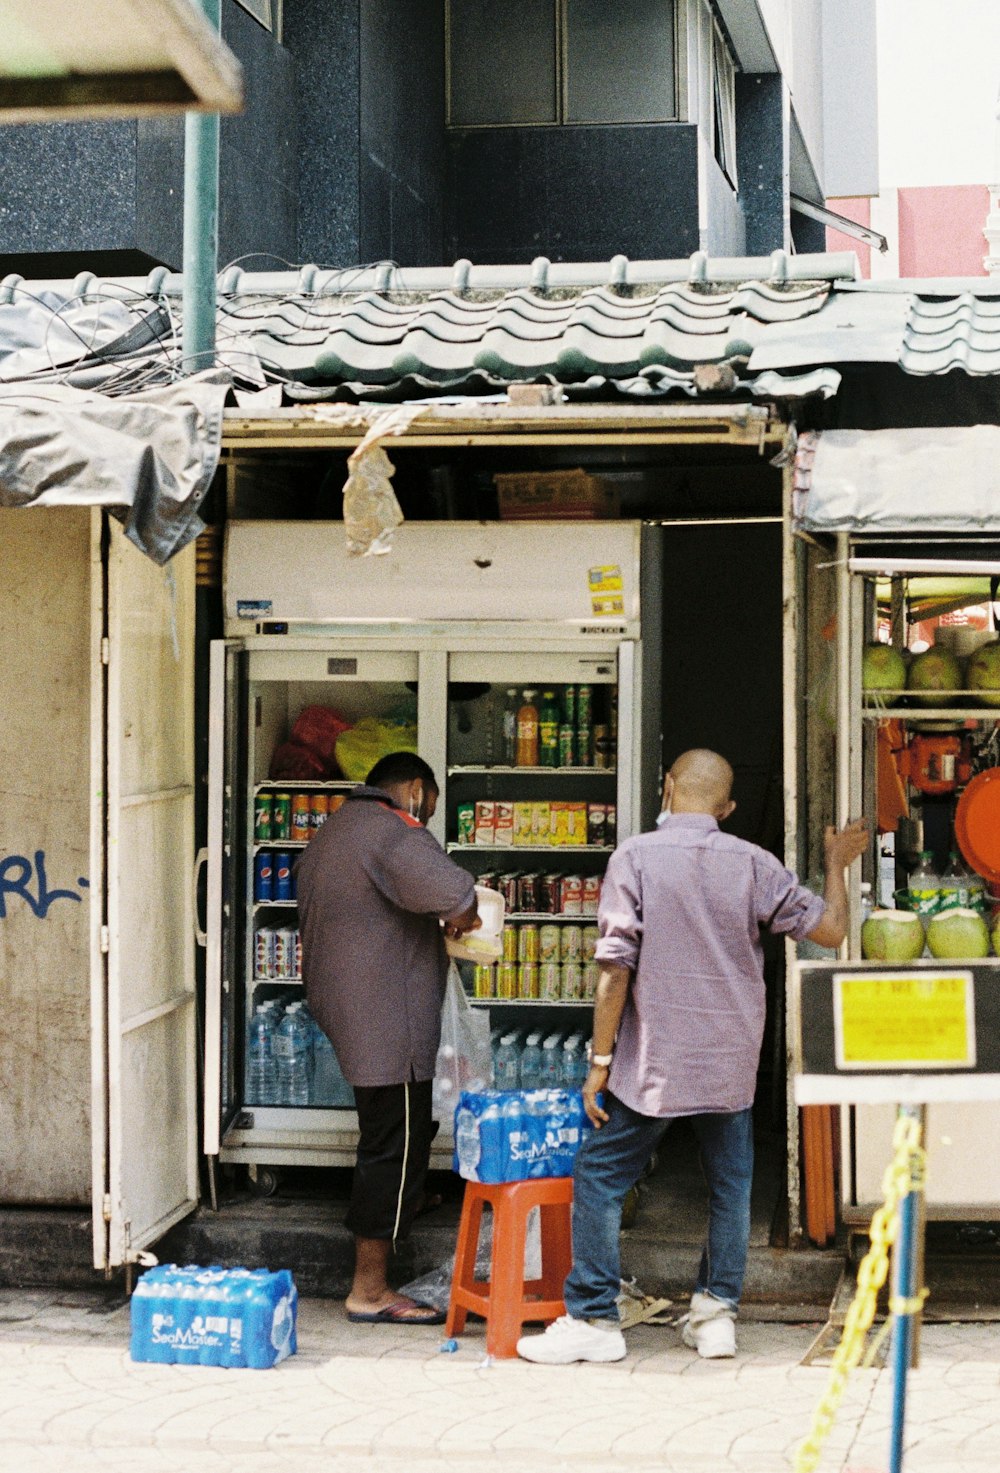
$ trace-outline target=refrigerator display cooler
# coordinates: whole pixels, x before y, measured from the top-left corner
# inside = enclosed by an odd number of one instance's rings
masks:
[[[441,789],[430,830],[476,881],[504,890],[509,914],[502,961],[489,969],[460,964],[472,1005],[489,1010],[492,1027],[587,1033],[596,973],[592,960],[600,879],[615,843],[653,823],[660,788],[660,529],[633,522],[520,524],[406,523],[386,556],[360,559],[347,555],[342,522],[231,522],[225,559],[226,638],[212,646],[205,1099],[205,1154],[255,1168],[259,1189],[268,1190],[282,1165],[353,1165],[358,1130],[351,1092],[328,1051],[316,1054],[307,1095],[262,1082],[249,1039],[260,1007],[276,1022],[303,1000],[293,862],[353,785],[336,771],[295,779],[274,776],[275,756],[309,707],[330,713],[331,729],[359,733],[386,722],[431,764]],[[451,1132],[443,1128],[435,1145],[435,1165],[451,1164]]]

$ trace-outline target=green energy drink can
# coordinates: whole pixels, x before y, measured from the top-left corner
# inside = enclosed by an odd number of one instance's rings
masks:
[[[503,1000],[508,1000],[516,998],[518,994],[519,968],[516,962],[503,961],[497,964],[496,979],[496,998]]]
[[[577,689],[575,685],[567,685],[564,690],[563,707],[563,721],[572,728],[576,725],[577,717]]]
[[[254,837],[257,842],[267,842],[273,838],[273,797],[271,793],[261,792],[256,795],[254,810]]]
[[[495,997],[495,970],[493,964],[485,965],[481,964],[475,966],[473,985],[473,997],[488,999]]]
[[[558,759],[560,767],[570,767],[575,765],[575,755],[576,751],[575,730],[572,724],[564,723],[559,726],[559,748]]]
[[[273,806],[272,839],[277,840],[289,840],[291,831],[291,815],[292,805],[290,793],[279,792],[274,795]]]
[[[578,687],[577,699],[576,724],[578,728],[590,728],[592,721],[592,687],[587,684],[582,684]]]
[[[457,811],[457,839],[460,844],[470,844],[474,843],[475,825],[475,805],[471,803],[459,804]]]

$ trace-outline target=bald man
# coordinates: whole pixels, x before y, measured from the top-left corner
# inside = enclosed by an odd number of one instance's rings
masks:
[[[748,1253],[753,1162],[752,1106],[765,1017],[765,991],[761,930],[836,948],[848,926],[845,869],[867,846],[867,828],[861,820],[825,835],[826,880],[823,898],[806,889],[772,854],[718,828],[734,812],[732,767],[720,754],[698,748],[677,758],[666,778],[656,831],[626,840],[611,857],[601,896],[597,955],[601,968],[594,1013],[591,1069],[583,1092],[586,1110],[596,1129],[579,1151],[574,1172],[573,1265],[564,1290],[567,1313],[540,1335],[523,1337],[516,1348],[523,1358],[545,1364],[619,1360],[627,1354],[616,1305],[620,1286],[619,1231],[622,1205],[672,1119],[688,1117],[694,1129],[710,1194],[708,1234],[683,1335],[685,1344],[707,1358],[732,1357],[736,1348],[735,1323]]]

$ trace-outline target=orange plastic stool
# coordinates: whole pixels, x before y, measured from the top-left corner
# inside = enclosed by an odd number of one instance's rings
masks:
[[[486,1353],[497,1358],[514,1358],[524,1321],[550,1322],[564,1313],[563,1284],[572,1264],[571,1223],[572,1177],[494,1184],[467,1182],[459,1230],[446,1331],[450,1337],[462,1333],[469,1310],[484,1316],[487,1324]],[[524,1282],[526,1223],[530,1209],[540,1207],[542,1278]],[[475,1266],[483,1205],[490,1204],[494,1219],[489,1283],[475,1279]]]

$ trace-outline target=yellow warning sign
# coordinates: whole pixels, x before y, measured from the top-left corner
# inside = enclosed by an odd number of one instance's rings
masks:
[[[620,565],[592,566],[588,571],[588,577],[593,615],[616,615],[620,616],[624,614],[623,582]]]
[[[973,973],[965,971],[917,971],[874,975],[834,974],[834,1023],[837,1067],[841,1069],[933,1069],[974,1068],[976,1061],[974,990]]]

